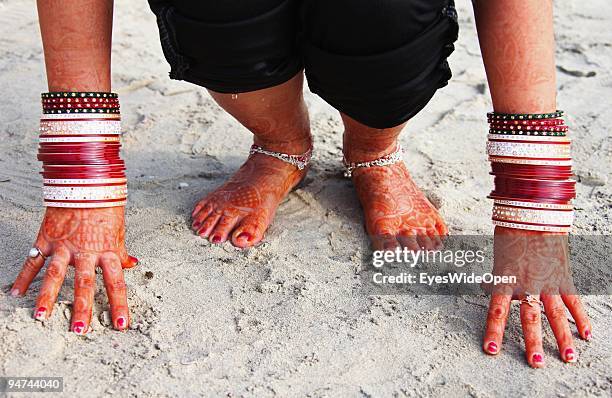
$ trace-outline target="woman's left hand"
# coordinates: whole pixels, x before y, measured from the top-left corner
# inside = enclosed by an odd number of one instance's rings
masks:
[[[576,362],[578,358],[566,312],[566,306],[574,319],[580,337],[589,341],[592,336],[591,324],[579,297],[575,293],[569,265],[568,240],[566,234],[559,234],[536,232],[496,227],[494,251],[494,275],[516,275],[517,284],[496,288],[492,293],[486,324],[483,348],[486,353],[496,356],[501,350],[503,336],[512,300],[521,300],[520,309],[520,317],[525,341],[526,359],[532,367],[539,368],[545,365],[542,341],[541,304],[536,300],[541,300],[546,316],[554,334],[561,357],[566,362]],[[532,297],[531,302],[527,302],[526,297]]]

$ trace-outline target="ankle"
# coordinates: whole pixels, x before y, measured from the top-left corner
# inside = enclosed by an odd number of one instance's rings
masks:
[[[346,162],[351,163],[358,163],[372,161],[388,155],[397,150],[399,144],[397,138],[390,142],[381,141],[374,143],[370,143],[370,145],[359,145],[362,143],[348,140],[345,139],[343,150],[343,155]]]
[[[299,135],[285,136],[279,135],[278,139],[268,136],[264,137],[258,136],[254,136],[254,144],[270,151],[279,152],[294,155],[300,155],[312,148],[312,138],[308,129],[305,133]]]

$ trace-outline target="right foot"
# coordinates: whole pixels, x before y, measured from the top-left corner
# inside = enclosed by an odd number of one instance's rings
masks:
[[[288,194],[306,175],[308,167],[302,170],[290,164],[264,154],[255,153],[251,155],[235,174],[223,185],[207,196],[196,205],[192,214],[193,219],[192,228],[197,234],[213,243],[217,244],[230,240],[234,246],[244,248],[253,246],[260,242],[273,219],[278,205]],[[292,145],[288,148],[282,148],[282,152],[290,154],[301,154],[307,151],[310,146],[310,142]],[[264,149],[277,150],[269,148],[264,145]]]

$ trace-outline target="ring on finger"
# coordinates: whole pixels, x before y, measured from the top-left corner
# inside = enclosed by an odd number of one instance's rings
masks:
[[[531,307],[536,306],[536,305],[541,307],[543,304],[539,299],[532,295],[526,293],[525,297],[519,300],[520,304],[526,304],[530,306]]]
[[[39,256],[40,256],[44,259],[46,259],[46,257],[38,247],[32,247],[29,251],[28,256],[33,259]]]

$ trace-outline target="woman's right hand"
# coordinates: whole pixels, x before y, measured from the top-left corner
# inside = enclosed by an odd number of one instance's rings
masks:
[[[85,334],[89,327],[92,311],[96,280],[95,267],[101,267],[109,301],[113,325],[118,330],[125,330],[129,324],[129,315],[123,269],[137,265],[138,261],[135,257],[129,256],[125,248],[124,207],[116,207],[96,209],[74,209],[49,207],[46,211],[37,239],[33,247],[39,249],[42,254],[35,257],[28,257],[11,290],[13,296],[24,295],[32,281],[43,267],[46,258],[50,259],[36,303],[34,318],[38,320],[44,320],[50,317],[69,265],[73,265],[75,269],[74,297],[70,330],[78,334]]]
[[[520,306],[520,317],[524,336],[526,360],[533,368],[540,368],[545,366],[542,331],[542,308],[554,334],[561,359],[566,362],[576,362],[578,357],[567,316],[567,309],[573,318],[579,335],[584,340],[592,339],[592,327],[573,281],[569,260],[568,238],[566,234],[556,233],[548,233],[496,227],[494,246],[494,267],[493,274],[497,276],[514,276],[518,279],[514,285],[499,285],[492,288],[492,296],[490,301],[483,346],[484,351],[491,355],[497,355],[501,350],[505,327],[508,320],[511,300],[522,300]],[[530,295],[533,301],[526,300]]]

